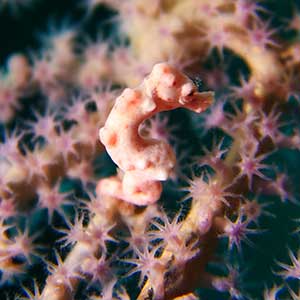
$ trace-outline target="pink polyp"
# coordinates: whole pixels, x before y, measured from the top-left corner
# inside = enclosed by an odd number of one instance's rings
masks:
[[[105,145],[107,151],[113,160],[124,173],[123,177],[115,176],[100,180],[97,189],[98,193],[115,197],[137,205],[147,205],[156,202],[160,197],[162,190],[162,186],[160,181],[167,180],[171,173],[176,163],[176,158],[174,153],[169,144],[164,141],[140,137],[138,130],[139,126],[147,119],[159,112],[183,107],[199,113],[206,109],[211,103],[213,99],[213,92],[207,92],[199,93],[190,79],[174,68],[166,63],[155,64],[150,75],[144,79],[143,83],[135,89],[125,89],[121,95],[117,98],[115,104],[110,113],[103,128],[100,129],[99,134],[101,142]]]

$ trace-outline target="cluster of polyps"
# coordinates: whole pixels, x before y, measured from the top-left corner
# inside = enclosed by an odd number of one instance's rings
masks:
[[[140,86],[134,89],[125,89],[123,93],[118,97],[114,106],[106,122],[104,127],[100,129],[100,138],[112,159],[124,173],[100,181],[97,188],[98,193],[113,196],[137,205],[145,205],[156,202],[160,197],[162,189],[161,181],[166,180],[175,165],[175,155],[169,144],[164,141],[143,138],[139,134],[139,127],[142,122],[151,117],[158,112],[170,110],[181,107],[186,108],[198,113],[202,112],[211,104],[213,97],[213,92],[198,92],[191,80],[177,70],[166,63],[161,63],[155,65],[151,73],[143,82]]]

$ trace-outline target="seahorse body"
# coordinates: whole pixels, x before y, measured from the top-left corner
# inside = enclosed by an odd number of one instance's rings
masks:
[[[121,95],[117,98],[114,106],[108,117],[104,127],[100,129],[99,133],[101,142],[103,143],[112,159],[124,173],[123,178],[116,176],[100,180],[97,188],[97,192],[113,196],[138,205],[145,205],[153,203],[159,199],[162,189],[161,181],[166,180],[174,167],[176,162],[176,157],[170,145],[163,141],[141,137],[138,130],[141,123],[155,114],[159,112],[184,107],[199,113],[206,109],[211,104],[213,97],[213,92],[207,92],[199,93],[191,80],[174,68],[166,63],[155,64],[149,76],[145,78],[142,84],[138,87],[134,89],[125,89]]]

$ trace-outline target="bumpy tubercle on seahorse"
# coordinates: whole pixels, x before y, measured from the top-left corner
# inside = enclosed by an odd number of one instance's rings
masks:
[[[156,202],[160,197],[162,190],[162,186],[161,181],[167,180],[176,162],[175,154],[170,145],[164,141],[141,137],[139,133],[139,128],[140,124],[157,113],[182,107],[186,108],[195,112],[200,113],[208,108],[212,103],[214,96],[213,92],[198,92],[196,87],[190,79],[172,66],[166,63],[159,63],[154,66],[152,71],[149,76],[145,78],[141,85],[134,89],[126,88],[123,92],[116,100],[115,104],[108,117],[104,126],[99,131],[100,140],[105,146],[108,153],[122,172],[121,174],[100,180],[97,186],[97,194],[112,196],[137,205],[147,205]]]

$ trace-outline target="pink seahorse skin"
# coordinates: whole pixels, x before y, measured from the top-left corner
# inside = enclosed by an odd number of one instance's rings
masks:
[[[175,165],[176,159],[175,155],[170,145],[163,141],[143,138],[139,134],[139,128],[140,124],[158,112],[170,110],[182,107],[186,108],[198,113],[204,111],[213,101],[213,92],[197,92],[196,87],[191,80],[173,67],[166,63],[159,63],[154,66],[152,71],[148,77],[146,77],[141,85],[134,89],[127,88],[123,92],[116,100],[115,104],[110,113],[103,128],[100,129],[99,134],[101,142],[105,145],[107,151],[113,160],[124,173],[122,177],[116,176],[100,180],[97,186],[97,193],[101,195],[107,195],[118,198],[137,205],[147,205],[156,202],[160,197],[162,190],[162,186],[161,181],[166,181]]]

